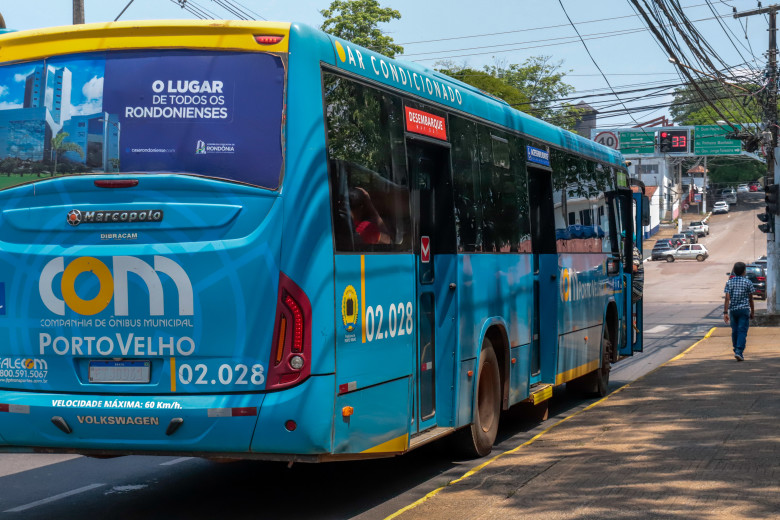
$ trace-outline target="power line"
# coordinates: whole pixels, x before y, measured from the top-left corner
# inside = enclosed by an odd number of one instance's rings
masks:
[[[603,78],[617,99],[620,101],[619,95],[614,94],[614,90],[598,64],[592,55],[580,33],[576,26],[572,21],[567,12],[563,4],[563,0],[558,0],[561,7],[567,19],[577,34],[581,41],[587,53],[591,60],[602,75]],[[627,106],[621,102],[628,113]],[[640,124],[635,121],[638,126]]]

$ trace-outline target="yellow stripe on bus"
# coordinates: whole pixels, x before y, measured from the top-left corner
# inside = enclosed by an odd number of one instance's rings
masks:
[[[361,321],[362,343],[366,343],[365,303],[365,256],[361,254]]]
[[[556,380],[556,385],[559,385],[589,373],[599,368],[599,360],[597,359],[586,364],[579,366],[557,375]]]
[[[171,392],[176,392],[176,365],[175,358],[171,356],[170,361],[170,376]]]
[[[182,20],[159,20],[155,21],[109,22],[37,29],[8,33],[0,37],[0,61],[7,62],[32,60],[56,55],[122,49],[167,49],[190,48],[286,53],[289,47],[290,23],[269,22]],[[285,37],[277,44],[263,46],[255,41],[254,35],[276,35]]]
[[[408,443],[408,433],[393,439],[364,451],[361,453],[376,453],[399,452],[407,451]]]

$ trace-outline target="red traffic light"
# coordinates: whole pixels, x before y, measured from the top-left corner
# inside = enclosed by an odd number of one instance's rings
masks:
[[[668,137],[668,133],[666,132],[661,132],[661,138],[665,138]]]

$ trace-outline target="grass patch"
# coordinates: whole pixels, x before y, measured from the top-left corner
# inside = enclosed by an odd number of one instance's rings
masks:
[[[37,174],[25,174],[21,175],[17,174],[12,174],[9,176],[6,174],[0,173],[0,189],[4,189],[32,181],[39,180],[44,180],[54,178],[49,174],[41,174],[40,176]],[[57,175],[59,178],[61,175]]]

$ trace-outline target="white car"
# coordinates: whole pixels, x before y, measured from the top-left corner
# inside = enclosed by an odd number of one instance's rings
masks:
[[[688,259],[695,259],[700,262],[704,261],[709,256],[708,251],[704,245],[700,244],[684,244],[673,250],[666,253],[666,258],[667,262],[674,262],[675,260]]]
[[[705,221],[693,221],[689,224],[687,229],[696,233],[698,237],[702,237],[709,234],[709,228]]]
[[[747,193],[750,191],[748,185],[746,184],[740,184],[739,186],[738,184],[737,191],[739,193]]]
[[[725,189],[722,193],[722,198],[726,203],[731,204],[737,204],[737,192],[732,188],[730,189]]]
[[[724,213],[728,213],[730,208],[728,203],[724,201],[716,201],[712,209],[712,213],[715,214]]]

